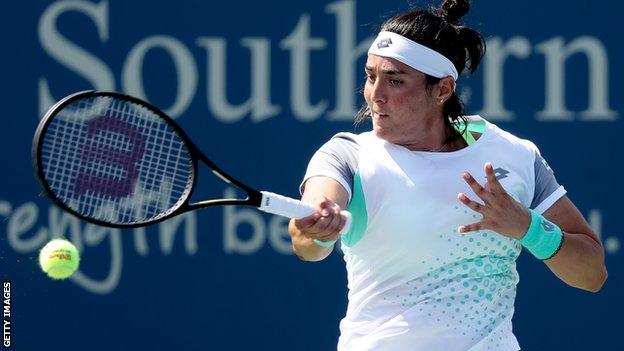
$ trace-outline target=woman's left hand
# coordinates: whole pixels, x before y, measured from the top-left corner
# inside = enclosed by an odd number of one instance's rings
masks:
[[[480,213],[483,217],[481,221],[467,225],[460,226],[457,230],[461,233],[465,233],[480,230],[491,230],[506,236],[520,240],[527,231],[530,224],[531,219],[529,211],[521,204],[509,195],[497,179],[492,165],[489,162],[484,165],[487,181],[484,187],[476,181],[470,173],[466,172],[462,175],[464,179],[472,189],[477,196],[483,201],[483,204],[470,199],[463,193],[458,193],[458,198],[462,203],[476,212]]]

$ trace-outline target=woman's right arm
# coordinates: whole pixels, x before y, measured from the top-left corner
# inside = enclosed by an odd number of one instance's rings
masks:
[[[347,191],[338,182],[331,178],[323,176],[315,176],[306,181],[302,198],[303,202],[312,204],[316,207],[317,212],[310,216],[300,219],[290,221],[289,226],[289,232],[291,239],[294,253],[302,260],[307,261],[319,261],[329,256],[333,249],[333,245],[328,247],[317,245],[314,240],[326,241],[326,242],[339,240],[340,236],[340,229],[345,225],[345,218],[340,215],[340,211],[346,207],[349,199]]]

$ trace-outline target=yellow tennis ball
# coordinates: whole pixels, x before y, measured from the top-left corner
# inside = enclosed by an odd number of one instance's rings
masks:
[[[63,239],[54,239],[47,243],[41,250],[39,256],[39,263],[43,271],[52,279],[65,279],[71,276],[78,268],[80,259],[78,251],[72,243]]]

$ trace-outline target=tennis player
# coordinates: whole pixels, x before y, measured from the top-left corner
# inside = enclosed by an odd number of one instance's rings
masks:
[[[510,134],[479,116],[464,116],[461,102],[456,93],[456,81],[464,70],[474,74],[485,52],[484,38],[476,31],[459,23],[470,7],[469,0],[445,0],[440,9],[417,9],[396,16],[385,22],[369,50],[365,70],[367,77],[364,92],[366,104],[356,119],[372,118],[372,130],[361,134],[339,133],[321,147],[311,159],[302,186],[303,200],[317,206],[317,214],[291,222],[289,228],[295,254],[305,261],[322,260],[332,252],[334,241],[340,240],[348,275],[348,309],[340,325],[339,350],[520,350],[512,329],[512,321],[518,276],[515,262],[523,248],[545,263],[556,276],[569,285],[592,292],[600,290],[607,277],[602,244],[570,199],[533,143]],[[343,207],[352,212],[354,222],[349,233],[340,237],[339,232],[345,220],[338,214]]]

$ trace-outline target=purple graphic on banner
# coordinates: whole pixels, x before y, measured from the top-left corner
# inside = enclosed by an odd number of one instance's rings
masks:
[[[126,138],[131,146],[130,151],[119,148],[103,147],[95,145],[86,145],[82,151],[81,160],[85,170],[81,171],[76,177],[74,183],[74,193],[76,198],[88,191],[115,199],[131,195],[139,175],[137,168],[137,163],[143,156],[145,149],[145,138],[137,129],[127,122],[109,116],[101,116],[88,122],[87,132],[89,137],[93,139],[97,138],[99,133],[106,131],[120,134],[119,138],[108,139],[104,142],[109,145],[119,144],[123,142],[122,138]],[[120,172],[117,176],[110,173],[123,169],[124,173]]]

